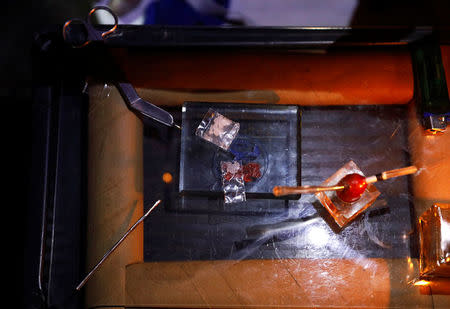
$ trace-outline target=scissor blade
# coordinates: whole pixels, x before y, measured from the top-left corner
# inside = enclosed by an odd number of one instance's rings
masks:
[[[123,97],[129,108],[136,112],[145,118],[149,118],[157,121],[168,126],[174,126],[173,118],[171,114],[166,111],[143,99],[138,95],[134,87],[129,83],[116,83],[117,87],[119,91]]]
[[[173,126],[174,124],[172,115],[170,114],[166,111],[142,99],[139,99],[131,105],[131,108],[135,110],[144,116],[150,118],[168,126]]]

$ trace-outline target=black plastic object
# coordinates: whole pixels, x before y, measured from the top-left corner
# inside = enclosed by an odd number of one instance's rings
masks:
[[[26,211],[27,215],[22,228],[25,232],[24,261],[24,278],[22,303],[24,308],[57,308],[74,309],[83,307],[83,293],[74,293],[74,288],[83,274],[86,249],[85,240],[87,200],[86,180],[87,166],[86,162],[87,150],[87,97],[82,92],[84,81],[84,66],[83,51],[65,47],[62,43],[51,31],[36,37],[33,47],[33,98],[31,106],[32,116],[32,163],[29,180],[30,185],[29,200]]]
[[[344,46],[378,45],[382,46],[391,45],[408,44],[432,34],[432,27],[369,27],[248,27],[239,27],[169,26],[148,25],[144,26],[120,25],[117,30],[100,41],[111,47],[250,47],[269,47],[321,48],[333,45]],[[69,44],[75,43],[77,32],[83,32],[83,26],[73,28],[73,42],[72,37],[68,39]],[[448,38],[448,30],[442,29],[442,42],[446,43],[450,42]],[[98,26],[98,30],[109,30],[108,26]]]
[[[419,111],[425,128],[431,132],[440,132],[445,130],[447,125],[446,118],[450,118],[450,101],[447,87],[447,83],[441,55],[440,46],[434,42],[426,41],[428,42],[419,43],[412,46],[412,60],[415,78],[415,94]]]

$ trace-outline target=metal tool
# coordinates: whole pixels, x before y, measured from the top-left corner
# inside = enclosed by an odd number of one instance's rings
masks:
[[[118,82],[117,81],[116,86],[129,108],[140,116],[144,118],[150,118],[163,124],[169,126],[174,126],[179,129],[182,127],[174,123],[173,117],[170,113],[143,99],[138,95],[134,87],[130,83]]]
[[[65,41],[68,40],[70,25],[75,23],[80,24],[84,27],[83,31],[77,33],[83,33],[85,37],[78,37],[77,43],[73,43],[73,40],[71,40],[73,47],[83,47],[92,42],[93,41],[99,41],[105,39],[108,35],[112,33],[117,29],[118,25],[118,18],[116,14],[109,8],[105,6],[95,6],[89,13],[85,20],[76,18],[69,20],[64,24],[63,31],[63,36]],[[92,18],[93,14],[98,11],[105,11],[109,13],[114,19],[114,23],[111,28],[105,31],[97,30],[93,23]]]
[[[427,131],[433,134],[438,134],[442,133],[446,130],[447,126],[450,121],[450,113],[436,115],[429,113],[425,113],[423,116],[423,124]]]
[[[92,269],[78,285],[75,290],[80,290],[94,273],[100,266],[110,255],[136,227],[155,209],[161,202],[161,200],[159,200],[155,202],[155,203],[147,212],[128,229],[125,233],[112,247],[101,259]]]
[[[282,196],[294,194],[308,194],[326,191],[335,191],[344,190],[346,186],[340,185],[333,186],[303,186],[293,187],[281,186],[277,186],[273,188],[273,194],[276,196]],[[365,183],[367,184],[374,183],[380,181],[382,181],[396,177],[412,174],[416,173],[418,169],[414,166],[410,166],[402,168],[386,171],[373,176],[365,177]]]
[[[71,42],[73,47],[83,47],[94,41],[99,41],[104,40],[107,36],[115,31],[118,27],[118,17],[110,8],[103,6],[95,6],[89,13],[85,20],[79,19],[72,19],[66,22],[63,28],[63,36],[65,40]],[[182,127],[174,123],[172,114],[143,99],[138,95],[134,87],[129,82],[116,82],[115,84],[130,110],[134,112],[144,121],[148,118],[152,119],[170,127],[174,126],[179,129]],[[106,31],[101,31],[97,29],[92,22],[92,15],[98,11],[107,11],[114,19],[114,25]],[[74,23],[81,24],[85,30],[77,33],[85,32],[85,36],[79,39],[79,44],[74,43],[73,38],[69,39],[69,33],[70,25]]]

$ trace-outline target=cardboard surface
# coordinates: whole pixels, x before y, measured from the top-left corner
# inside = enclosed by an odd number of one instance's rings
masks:
[[[290,260],[253,260],[231,261],[175,262],[144,263],[127,266],[127,305],[134,306],[188,307],[192,308],[207,307],[310,307],[314,306],[327,307],[357,306],[362,307],[383,307],[389,304],[390,281],[387,263],[381,259],[343,260],[323,260],[294,259]]]
[[[125,232],[132,225],[143,215],[143,209],[142,140],[142,124],[127,108],[116,89],[112,88],[108,97],[103,90],[103,84],[90,85],[89,92],[90,99],[89,114],[88,182],[87,263],[86,273],[91,269]],[[86,284],[86,307],[91,308],[97,306],[119,306],[125,302],[124,286],[125,276],[125,266],[132,263],[143,261],[143,225],[137,227],[98,269]]]
[[[352,260],[326,259],[243,260],[239,261],[168,262],[140,263],[127,266],[126,275],[126,301],[128,307],[211,308],[325,308],[409,308],[413,307],[428,308],[448,308],[450,304],[450,295],[437,295],[445,289],[440,281],[441,290],[437,290],[438,283],[429,286],[439,293],[433,294],[428,287],[421,287],[411,284],[412,280],[417,274],[417,260],[403,259],[366,259],[362,258]]]
[[[412,187],[414,199],[414,204],[417,216],[421,214],[435,203],[450,203],[450,132],[449,127],[444,134],[438,135],[431,135],[425,131],[416,116],[416,110],[415,103],[412,103],[409,111],[409,151],[412,163],[420,170],[412,177]]]
[[[412,99],[414,84],[409,50],[400,48],[396,50],[334,51],[297,52],[281,51],[185,51],[180,54],[170,51],[158,52],[120,51],[115,54],[120,60],[127,77],[136,87],[150,89],[149,97],[142,93],[144,97],[152,99],[155,104],[180,105],[187,100],[215,100],[222,101],[227,92],[232,92],[243,102],[313,105],[354,105],[377,104],[406,104]]]
[[[396,260],[369,259],[353,260],[264,260],[142,263],[142,227],[136,229],[98,271],[86,285],[86,307],[144,307],[148,306],[191,307],[309,307],[313,306],[332,307],[383,307],[414,306],[429,307],[431,297],[420,294],[418,289],[405,289],[405,270],[410,267],[406,259]],[[404,104],[411,100],[413,92],[413,79],[409,53],[403,52],[383,52],[322,55],[280,55],[269,53],[263,55],[241,54],[199,54],[187,53],[175,58],[169,53],[156,53],[149,58],[153,61],[143,61],[142,55],[126,55],[125,66],[128,77],[138,87],[169,90],[196,94],[205,88],[225,92],[237,90],[237,98],[248,96],[248,90],[262,90],[262,102],[310,105],[359,104]],[[89,159],[88,268],[96,263],[113,244],[142,213],[142,127],[139,121],[125,106],[114,88],[107,100],[97,98],[94,91],[90,92],[91,100],[89,119]],[[418,174],[413,181],[413,189],[419,209],[433,202],[449,201],[450,133],[438,138],[429,138],[422,134],[420,126],[411,113],[410,130],[410,144],[412,148],[412,162],[420,167],[428,166],[427,172]],[[433,295],[434,306],[440,308],[449,307],[449,295]],[[181,104],[185,94],[166,97],[159,92],[167,104]],[[447,76],[450,69],[448,54],[443,55]]]

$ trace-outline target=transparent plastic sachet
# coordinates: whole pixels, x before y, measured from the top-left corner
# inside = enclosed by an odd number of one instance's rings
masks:
[[[244,178],[243,168],[241,163],[237,161],[222,161],[221,163],[222,181],[224,194],[224,198],[225,204],[235,203],[242,202],[246,201],[245,187]]]
[[[229,119],[217,112],[210,108],[205,115],[197,129],[195,134],[205,140],[227,151],[233,141],[236,137],[239,131],[240,124]]]

